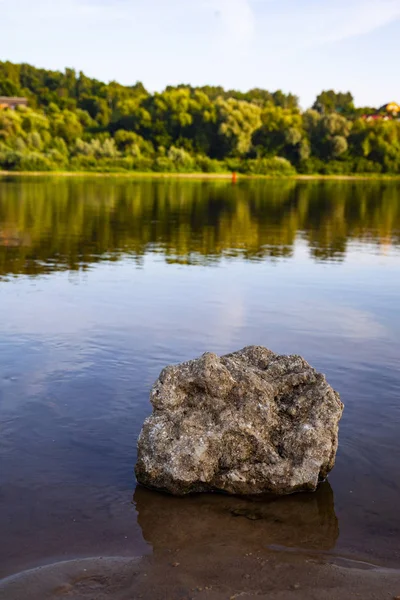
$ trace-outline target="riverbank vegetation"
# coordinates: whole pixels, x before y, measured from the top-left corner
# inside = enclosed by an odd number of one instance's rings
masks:
[[[129,171],[167,173],[221,173],[233,171],[253,175],[274,175],[289,176],[297,174],[347,175],[356,174],[400,174],[400,121],[389,114],[376,115],[378,111],[371,107],[356,108],[351,93],[321,92],[311,109],[302,111],[295,95],[256,89],[244,93],[211,86],[196,88],[186,85],[166,88],[162,93],[149,93],[140,82],[128,87],[114,82],[106,84],[69,69],[59,72],[37,69],[29,65],[0,62],[0,96],[18,96],[28,98],[28,107],[0,108],[0,171],[87,171],[108,172]]]

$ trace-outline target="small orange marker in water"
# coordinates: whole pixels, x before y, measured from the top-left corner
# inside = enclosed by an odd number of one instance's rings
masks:
[[[237,183],[237,176],[236,172],[232,172],[232,183],[235,184]]]

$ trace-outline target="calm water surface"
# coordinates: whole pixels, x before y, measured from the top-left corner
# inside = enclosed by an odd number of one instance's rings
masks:
[[[54,560],[79,556],[144,554],[187,543],[212,550],[234,544],[241,548],[293,548],[362,558],[391,566],[400,564],[400,368],[400,182],[247,182],[139,181],[116,179],[7,179],[0,180],[0,481],[1,576]],[[150,410],[149,389],[162,367],[209,352],[226,353],[250,344],[262,344],[279,353],[301,353],[340,392],[346,407],[341,427],[340,449],[335,470],[317,493],[260,503],[212,495],[179,500],[136,488],[133,474],[137,435]]]

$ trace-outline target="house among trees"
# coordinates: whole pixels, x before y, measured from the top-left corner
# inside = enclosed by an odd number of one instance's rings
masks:
[[[0,96],[0,109],[4,109],[6,108],[14,110],[17,106],[28,106],[28,102],[27,98],[21,97],[16,97]]]
[[[379,109],[379,112],[386,113],[391,115],[395,118],[399,116],[400,116],[400,105],[395,102],[392,102],[385,105]]]
[[[400,119],[400,105],[395,102],[390,103],[386,104],[379,108],[379,110],[372,114],[367,115],[363,115],[363,118],[368,121],[383,120]]]

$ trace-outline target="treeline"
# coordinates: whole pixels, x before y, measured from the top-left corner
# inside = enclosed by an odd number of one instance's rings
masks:
[[[168,180],[128,181],[122,179],[60,178],[39,182],[28,179],[0,184],[0,277],[19,274],[40,274],[57,270],[83,270],[100,261],[130,256],[140,265],[146,255],[153,253],[171,263],[188,264],[212,264],[222,259],[231,260],[238,258],[254,261],[292,256],[299,235],[315,260],[343,261],[350,243],[367,243],[376,246],[376,252],[386,252],[391,245],[400,246],[400,221],[399,184],[387,181],[355,182],[327,181],[323,183],[289,180],[279,182],[254,180],[244,185],[231,186],[222,181],[206,182]]]
[[[279,175],[304,174],[400,173],[400,120],[366,120],[364,116],[376,112],[372,107],[355,108],[351,93],[321,92],[311,109],[301,112],[295,95],[256,89],[244,93],[211,86],[196,88],[185,85],[167,88],[161,93],[150,94],[141,83],[125,87],[115,82],[105,84],[68,68],[64,73],[35,68],[29,65],[0,62],[0,96],[26,96],[30,107],[20,107],[15,110],[0,109],[0,169],[13,171],[84,170],[94,171],[219,172],[234,171],[252,174]]]

